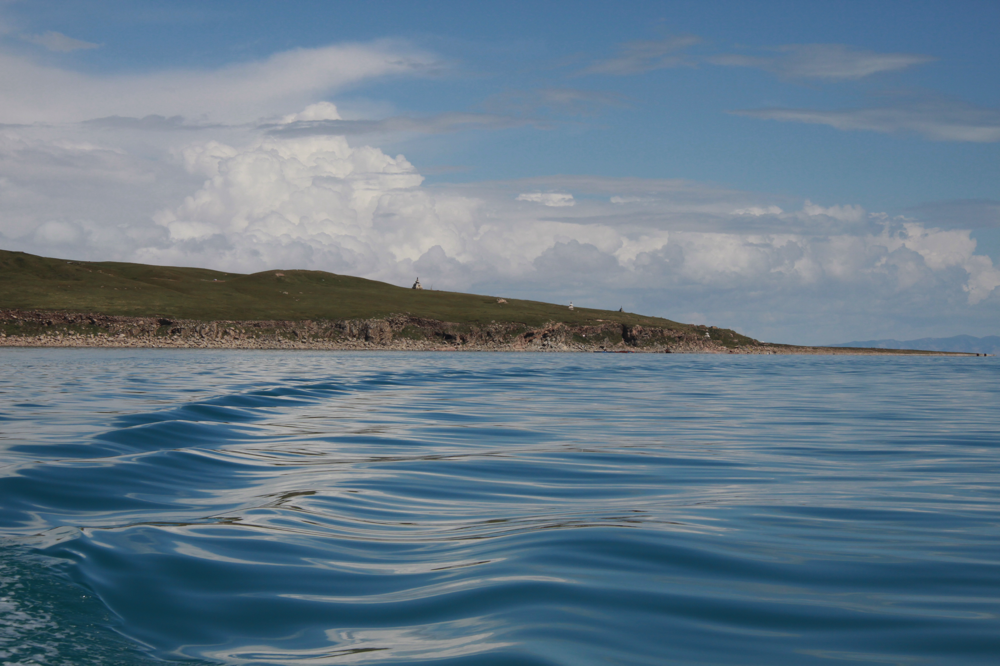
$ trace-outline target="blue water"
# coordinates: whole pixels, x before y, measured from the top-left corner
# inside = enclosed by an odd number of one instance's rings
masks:
[[[446,354],[0,349],[0,665],[141,665],[157,663],[320,664],[1000,664],[1000,364],[993,358],[821,357],[554,354]]]

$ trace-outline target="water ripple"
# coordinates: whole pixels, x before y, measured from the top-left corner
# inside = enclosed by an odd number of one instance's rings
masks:
[[[0,658],[25,660],[11,645],[25,642],[51,663],[144,664],[148,658],[234,664],[426,663],[431,664],[893,663],[992,664],[1000,650],[1000,550],[998,368],[993,359],[621,357],[617,356],[336,354],[88,350],[19,350],[8,353],[0,394],[20,396],[4,413],[0,447],[0,529],[7,539],[0,571]],[[89,598],[85,611],[47,603],[38,585]],[[78,659],[85,634],[108,659]],[[13,579],[40,581],[32,590],[13,588]],[[73,612],[92,618],[84,631]]]

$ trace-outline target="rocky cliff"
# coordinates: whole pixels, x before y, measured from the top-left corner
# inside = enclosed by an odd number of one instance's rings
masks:
[[[358,319],[307,321],[206,321],[149,317],[128,317],[91,313],[0,310],[0,346],[128,347],[191,347],[257,349],[309,348],[316,349],[477,350],[514,351],[611,351],[758,353],[766,351],[760,343],[724,329],[702,327],[674,329],[622,324],[609,321],[577,326],[555,323],[534,327],[508,322],[493,322],[486,324],[459,324],[399,314],[380,319]]]

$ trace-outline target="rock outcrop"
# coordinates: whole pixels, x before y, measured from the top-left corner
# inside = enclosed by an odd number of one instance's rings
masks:
[[[976,356],[972,354],[902,350],[799,347],[758,342],[727,329],[701,326],[661,327],[634,325],[599,320],[583,326],[554,322],[534,327],[512,322],[492,322],[480,325],[459,324],[401,314],[369,319],[284,321],[278,320],[205,321],[158,317],[132,317],[90,313],[0,310],[0,347],[102,347],[251,349],[380,350],[415,351],[501,351],[651,353],[803,354],[934,354]]]
[[[311,348],[315,349],[478,350],[513,351],[576,351],[731,352],[736,348],[705,337],[702,329],[673,329],[625,325],[612,321],[576,326],[556,322],[534,327],[508,322],[492,322],[480,325],[458,324],[400,314],[380,319],[363,319],[307,321],[201,321],[159,317],[132,317],[90,313],[0,310],[0,346],[125,347],[191,347],[259,349]],[[739,352],[754,352],[753,344],[740,346]]]

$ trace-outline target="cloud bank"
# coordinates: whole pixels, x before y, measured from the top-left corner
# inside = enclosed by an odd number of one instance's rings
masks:
[[[524,297],[654,313],[685,321],[705,319],[762,337],[821,343],[859,330],[858,321],[881,318],[892,325],[922,309],[930,317],[985,308],[992,313],[1000,300],[1000,272],[989,257],[979,254],[968,230],[927,225],[914,218],[893,218],[849,204],[827,205],[776,199],[687,181],[563,177],[428,187],[417,170],[403,155],[391,156],[372,146],[349,144],[345,136],[255,133],[239,144],[199,138],[174,148],[172,162],[144,159],[121,148],[81,141],[30,139],[9,128],[0,133],[0,193],[6,206],[0,229],[3,246],[57,256],[199,266],[245,272],[277,268],[311,268],[409,284],[415,275],[434,288]],[[282,118],[276,125],[338,121],[335,105],[319,103]]]

